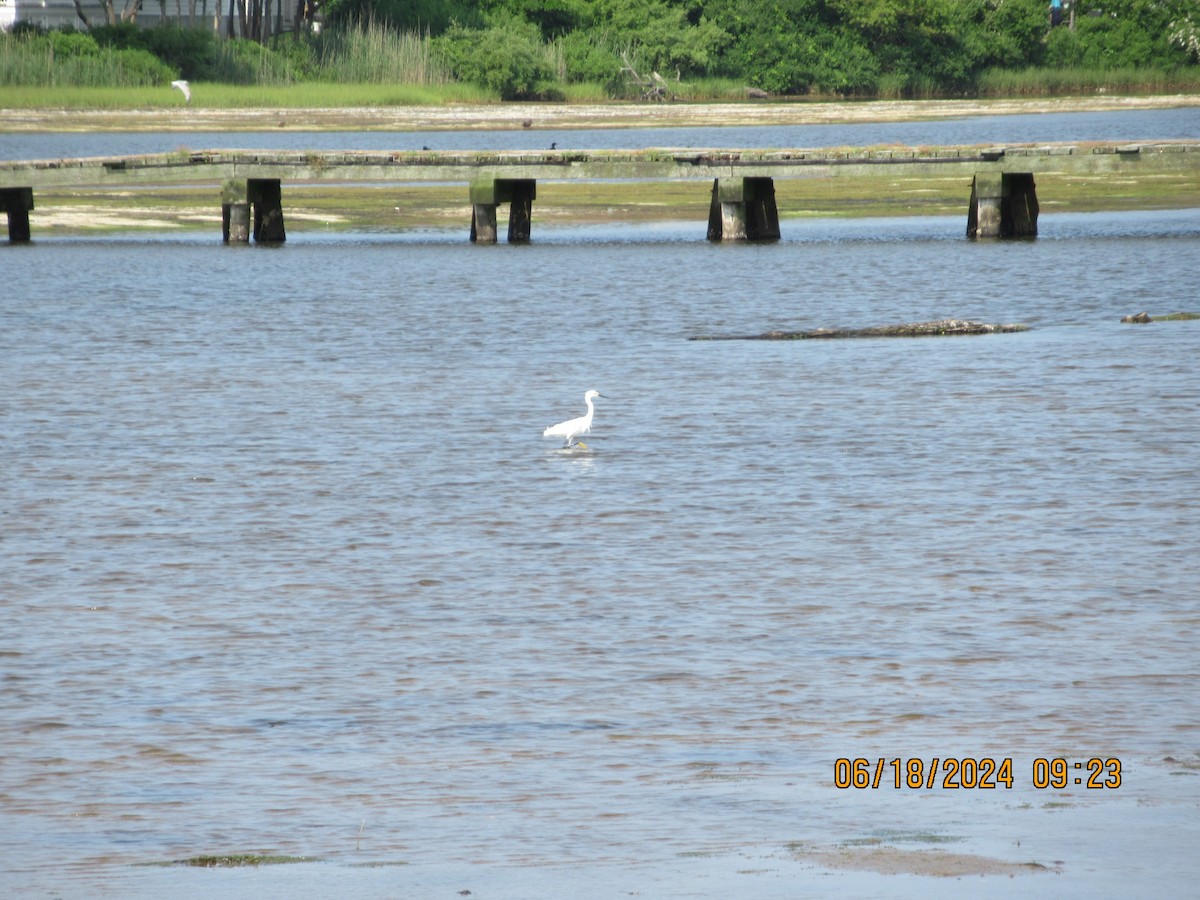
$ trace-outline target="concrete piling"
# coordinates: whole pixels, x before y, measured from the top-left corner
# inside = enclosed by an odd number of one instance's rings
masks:
[[[31,241],[31,234],[28,213],[34,209],[34,204],[32,187],[16,187],[14,188],[0,188],[0,211],[7,213],[8,236],[10,243],[24,243]]]
[[[1033,173],[1003,173],[998,174],[976,174],[973,179],[968,213],[967,236],[973,238],[1036,237],[1039,210]]]
[[[247,200],[253,211],[253,237],[256,242],[279,243],[286,241],[286,236],[282,206],[280,178],[252,178],[247,180]]]
[[[250,238],[250,204],[240,200],[239,202],[227,202],[222,204],[222,234],[224,243],[247,243]]]
[[[536,197],[536,179],[504,179],[485,177],[471,183],[469,191],[472,208],[472,219],[470,237],[472,243],[497,243],[497,207],[505,202],[510,205],[507,239],[509,243],[527,243],[530,239],[533,201]]]
[[[780,236],[779,221],[773,179],[769,177],[744,177],[740,178],[714,179],[711,198],[707,238],[712,241],[759,241],[778,240]]]

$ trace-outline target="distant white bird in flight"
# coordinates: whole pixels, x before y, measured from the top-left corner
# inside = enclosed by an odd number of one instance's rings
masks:
[[[190,106],[191,96],[190,86],[186,80],[178,80],[171,82],[171,87],[180,90],[185,98],[185,102]]]
[[[595,390],[588,390],[584,396],[588,412],[584,415],[546,428],[543,433],[543,437],[560,437],[565,439],[564,448],[570,447],[577,443],[576,437],[589,433],[594,415],[593,399],[597,397],[605,398],[601,393]]]

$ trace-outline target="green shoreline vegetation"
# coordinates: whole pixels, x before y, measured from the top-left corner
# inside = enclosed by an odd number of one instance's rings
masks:
[[[289,33],[257,39],[219,37],[208,27],[185,27],[182,21],[145,28],[124,19],[135,0],[115,0],[105,22],[97,9],[88,29],[48,31],[24,22],[0,37],[0,107],[164,105],[181,101],[154,90],[180,78],[201,86],[196,103],[218,107],[296,107],[499,101],[724,100],[766,97],[913,99],[1118,93],[1188,93],[1200,90],[1200,11],[1193,0],[1066,0],[1069,17],[1052,26],[1047,0],[547,0],[326,0],[303,8],[320,10],[324,21],[297,20]],[[261,11],[267,0],[247,0],[247,8]],[[81,10],[97,5],[95,0],[81,0]]]

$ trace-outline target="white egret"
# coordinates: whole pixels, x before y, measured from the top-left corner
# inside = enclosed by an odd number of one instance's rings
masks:
[[[566,421],[546,428],[543,433],[543,437],[561,437],[565,439],[564,448],[570,447],[577,443],[576,437],[589,433],[594,415],[593,398],[600,397],[606,399],[601,393],[595,390],[589,390],[585,393],[584,398],[587,408],[587,413],[583,416]]]
[[[178,80],[171,82],[171,87],[180,90],[184,97],[186,104],[190,105],[191,95],[190,86],[186,80]]]

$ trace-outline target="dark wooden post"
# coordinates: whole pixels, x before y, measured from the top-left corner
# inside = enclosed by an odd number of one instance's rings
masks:
[[[20,187],[16,188],[0,188],[0,211],[6,211],[9,243],[24,243],[32,240],[29,221],[29,212],[34,209],[34,204],[32,187]]]
[[[256,242],[274,242],[283,243],[286,239],[281,194],[281,184],[279,179],[247,179],[247,199],[253,208],[253,237]]]

